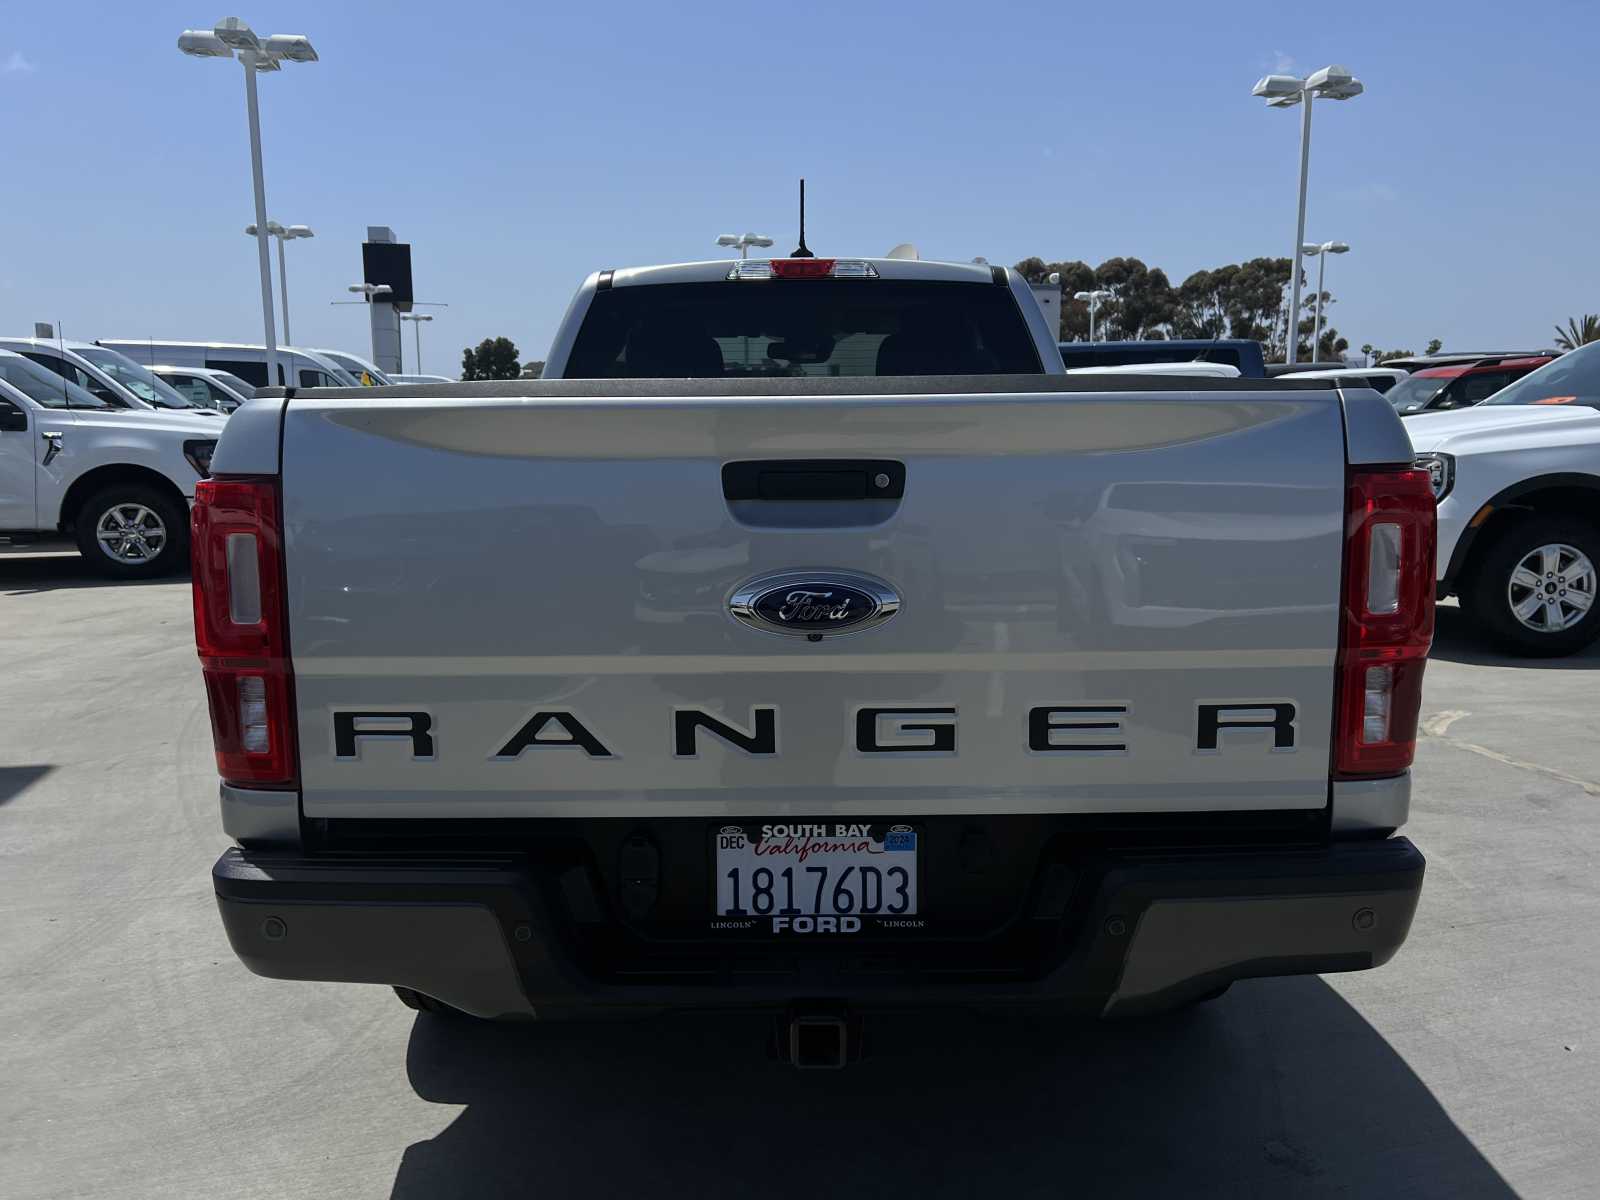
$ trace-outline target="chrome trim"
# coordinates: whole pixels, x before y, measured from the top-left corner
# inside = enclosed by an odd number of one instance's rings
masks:
[[[298,791],[254,790],[234,787],[223,782],[218,785],[223,830],[236,841],[247,846],[300,847],[299,805],[300,797]]]
[[[1333,782],[1331,832],[1336,835],[1400,829],[1408,820],[1411,789],[1411,775],[1408,771],[1395,777],[1371,780],[1341,780]]]

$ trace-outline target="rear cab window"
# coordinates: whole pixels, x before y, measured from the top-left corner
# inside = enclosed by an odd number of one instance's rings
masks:
[[[1010,289],[981,282],[819,279],[787,281],[727,281],[629,285],[596,292],[581,325],[565,375],[569,378],[867,377],[904,375],[1035,374],[1043,370],[1027,324]]]

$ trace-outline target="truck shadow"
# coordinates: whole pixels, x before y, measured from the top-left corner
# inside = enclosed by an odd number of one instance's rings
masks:
[[[411,1086],[426,1101],[467,1106],[443,1133],[406,1149],[391,1194],[397,1198],[522,1195],[1123,1196],[1347,1195],[1512,1197],[1514,1193],[1382,1037],[1320,978],[1244,982],[1211,1006],[1135,1024],[1069,1025],[992,1013],[927,1014],[869,1022],[867,1060],[842,1072],[797,1072],[763,1056],[764,1021],[756,1017],[701,1017],[617,1027],[503,1026],[420,1016],[413,1027],[407,1063]]]
[[[0,766],[0,806],[5,805],[55,769],[54,765],[44,764],[32,765]]]
[[[89,570],[75,550],[69,553],[59,551],[32,553],[8,548],[0,557],[0,595],[18,596],[67,589],[152,586],[187,581],[188,570],[145,580],[120,580],[103,577]]]
[[[1522,657],[1506,653],[1477,633],[1461,609],[1452,605],[1442,605],[1437,608],[1434,642],[1430,650],[1430,658],[1470,665],[1547,670],[1600,670],[1600,641],[1573,655],[1555,658]]]

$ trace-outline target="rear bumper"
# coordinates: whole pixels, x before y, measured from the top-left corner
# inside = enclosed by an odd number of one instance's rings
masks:
[[[318,858],[233,848],[212,870],[219,908],[233,950],[251,971],[271,978],[402,984],[477,1016],[549,1018],[639,1014],[682,1008],[777,1007],[801,998],[830,998],[867,1008],[1041,1004],[1113,1016],[1160,1010],[1240,978],[1360,970],[1385,964],[1405,941],[1419,896],[1425,860],[1406,838],[1392,838],[1307,849],[1204,850],[1103,856],[1070,928],[1063,925],[1059,952],[1037,972],[989,977],[940,969],[926,952],[902,965],[881,944],[869,958],[829,952],[795,959],[774,948],[771,969],[751,968],[751,946],[740,947],[742,965],[672,977],[599,975],[581,968],[565,918],[528,862],[512,857],[448,861],[370,857]]]

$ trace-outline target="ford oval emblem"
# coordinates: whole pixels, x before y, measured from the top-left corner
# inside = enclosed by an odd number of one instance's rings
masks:
[[[790,572],[760,577],[741,586],[728,601],[731,615],[747,625],[769,632],[806,637],[812,640],[847,633],[857,633],[884,623],[900,611],[900,598],[891,586],[880,580],[860,574],[832,571]]]

